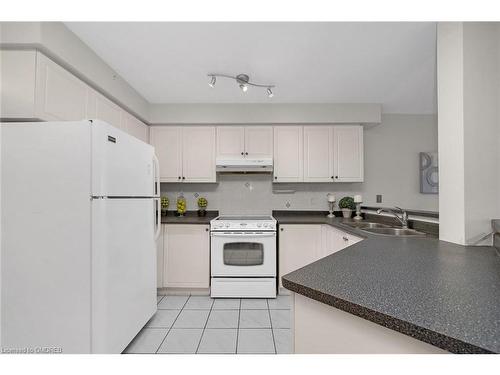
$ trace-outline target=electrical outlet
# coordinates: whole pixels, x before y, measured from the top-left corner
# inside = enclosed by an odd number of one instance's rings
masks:
[[[382,195],[376,195],[376,203],[382,203]]]

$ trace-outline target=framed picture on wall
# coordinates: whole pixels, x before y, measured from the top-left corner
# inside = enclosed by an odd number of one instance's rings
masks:
[[[438,152],[420,152],[419,156],[420,162],[420,193],[425,194],[438,194],[439,190],[439,184],[438,161]]]

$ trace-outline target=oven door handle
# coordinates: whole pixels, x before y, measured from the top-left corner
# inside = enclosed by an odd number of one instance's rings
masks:
[[[238,233],[218,232],[211,232],[211,236],[216,237],[248,237],[246,238],[255,237],[274,237],[276,236],[276,232],[267,232],[255,233],[251,232],[247,233]]]

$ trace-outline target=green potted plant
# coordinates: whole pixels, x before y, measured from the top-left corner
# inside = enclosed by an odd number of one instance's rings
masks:
[[[206,216],[206,209],[208,202],[206,198],[203,197],[199,197],[197,201],[199,209],[198,210],[198,216],[202,217]]]
[[[167,196],[162,196],[161,199],[161,215],[166,217],[169,204],[169,200]]]
[[[342,198],[339,202],[339,207],[341,210],[344,218],[349,218],[352,216],[352,212],[356,207],[354,200],[352,197],[347,196]]]

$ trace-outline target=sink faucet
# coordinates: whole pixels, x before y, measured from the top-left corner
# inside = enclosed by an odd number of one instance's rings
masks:
[[[399,207],[394,207],[399,211],[400,215],[398,213],[391,209],[387,209],[383,208],[377,210],[377,214],[380,214],[382,212],[386,212],[392,214],[401,224],[403,229],[407,229],[408,227],[408,215],[406,211]]]

